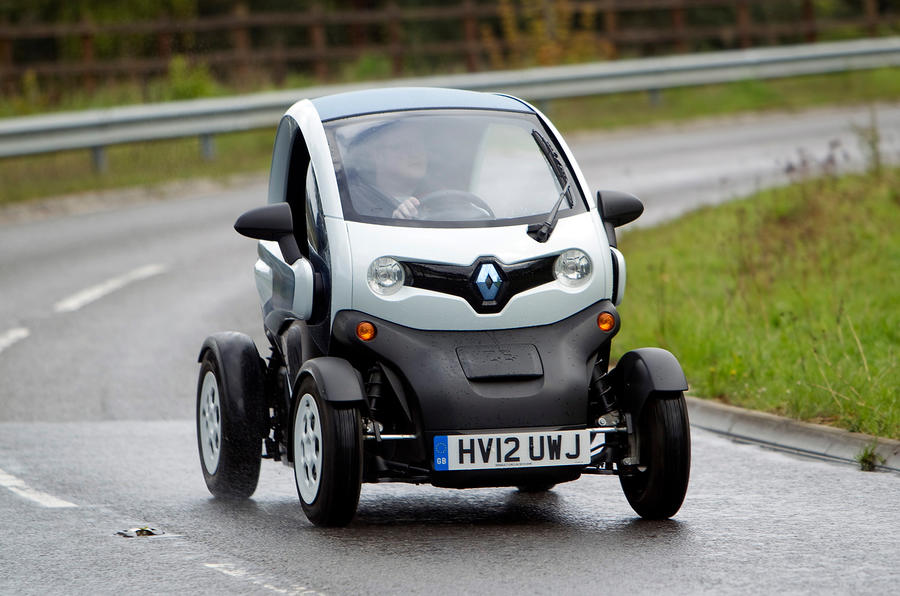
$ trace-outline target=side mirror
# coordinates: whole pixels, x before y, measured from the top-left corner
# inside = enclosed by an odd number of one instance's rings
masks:
[[[242,235],[259,240],[277,241],[283,256],[288,264],[292,264],[302,256],[293,233],[293,220],[290,205],[285,202],[279,202],[252,209],[242,214],[236,221],[234,225],[235,230]]]
[[[610,246],[616,247],[615,228],[636,220],[643,212],[644,208],[642,202],[632,194],[619,191],[597,191],[597,202],[608,238]]]

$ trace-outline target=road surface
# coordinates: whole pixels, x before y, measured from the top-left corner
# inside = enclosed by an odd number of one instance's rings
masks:
[[[264,183],[249,184],[81,214],[0,223],[0,528],[0,593],[174,592],[199,593],[519,593],[523,592],[628,593],[892,593],[900,583],[900,477],[861,473],[852,467],[807,460],[737,444],[695,428],[692,480],[684,507],[671,522],[643,522],[634,516],[614,478],[586,477],[537,497],[506,489],[459,491],[401,485],[364,485],[358,516],[349,529],[320,530],[307,523],[297,500],[290,469],[265,461],[259,489],[251,502],[237,504],[212,500],[202,482],[192,422],[199,346],[207,334],[228,328],[246,332],[265,345],[252,273],[255,245],[230,229],[236,215],[265,201]],[[868,109],[841,109],[599,134],[571,134],[568,139],[592,187],[630,190],[646,201],[644,224],[656,223],[706,203],[718,202],[785,180],[809,163],[814,170],[829,159],[839,169],[860,169],[864,162],[854,127],[869,123]],[[878,109],[885,158],[896,161],[900,153],[900,106]],[[162,536],[126,538],[116,532],[146,526],[160,529]]]

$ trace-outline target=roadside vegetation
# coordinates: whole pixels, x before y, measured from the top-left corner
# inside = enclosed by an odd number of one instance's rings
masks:
[[[884,169],[876,158],[869,173],[838,178],[829,174],[715,208],[705,209],[656,228],[626,232],[619,245],[628,260],[628,294],[620,309],[625,323],[615,346],[620,350],[646,345],[661,345],[679,356],[694,394],[735,405],[900,440],[900,275],[900,169]]]
[[[824,105],[856,104],[877,101],[896,101],[900,96],[900,76],[895,68],[775,80],[759,81],[666,90],[656,95],[633,93],[554,101],[542,106],[562,131],[606,129],[660,122],[674,122],[753,111],[795,110]],[[267,171],[274,134],[274,122],[272,129],[215,136],[216,156],[212,161],[205,161],[196,138],[137,144],[108,148],[108,171],[101,173],[94,171],[89,150],[83,150],[27,157],[0,159],[0,204],[51,196],[140,185],[153,185],[173,180],[202,177],[224,180],[230,175]],[[150,99],[161,101],[228,94],[235,91],[219,85],[203,67],[173,65],[169,78],[152,87]],[[84,109],[138,102],[144,97],[138,88],[126,86],[106,88],[90,97],[74,95],[52,105],[53,109]],[[0,105],[0,115],[11,116],[51,109],[50,104],[42,104],[43,92],[33,83],[21,97],[12,98]],[[354,70],[346,75],[349,81],[361,75]],[[302,84],[310,81],[295,80],[288,83]]]

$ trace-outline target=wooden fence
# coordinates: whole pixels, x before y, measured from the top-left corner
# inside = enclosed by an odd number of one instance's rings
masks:
[[[76,84],[91,88],[99,81],[123,79],[145,81],[166,73],[176,53],[209,66],[217,76],[239,82],[260,74],[279,83],[289,71],[303,73],[321,81],[339,77],[341,66],[375,55],[388,64],[388,75],[399,76],[416,70],[414,61],[470,71],[572,60],[564,51],[576,41],[588,49],[588,58],[601,59],[805,42],[842,37],[873,36],[900,30],[900,6],[877,0],[862,0],[856,12],[822,15],[814,0],[571,0],[565,1],[457,0],[408,6],[393,0],[369,2],[377,7],[363,10],[325,10],[321,1],[310,0],[308,8],[294,12],[253,12],[241,1],[230,14],[189,19],[118,23],[0,23],[0,90],[17,90],[26,76],[66,85]]]

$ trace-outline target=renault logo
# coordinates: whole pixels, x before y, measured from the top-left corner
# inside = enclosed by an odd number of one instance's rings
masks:
[[[503,282],[494,264],[486,263],[480,266],[476,277],[475,284],[481,294],[484,301],[491,301],[495,299]]]

